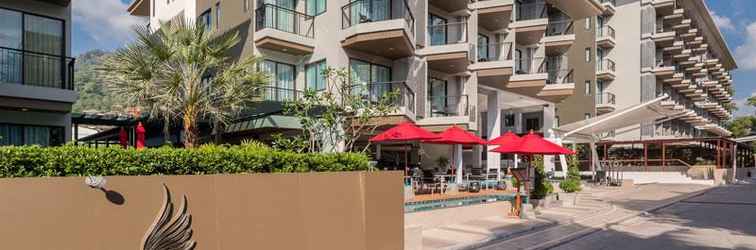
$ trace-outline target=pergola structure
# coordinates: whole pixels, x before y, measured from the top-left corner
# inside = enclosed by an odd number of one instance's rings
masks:
[[[133,116],[135,115],[110,112],[104,113],[87,112],[83,113],[75,113],[71,115],[72,126],[74,131],[72,139],[76,145],[84,144],[95,147],[119,144],[119,138],[120,128],[125,128],[128,134],[128,144],[132,146],[136,146],[136,126],[138,122],[146,120],[144,115],[137,117]],[[80,125],[103,126],[109,128],[101,132],[80,138],[78,137]]]

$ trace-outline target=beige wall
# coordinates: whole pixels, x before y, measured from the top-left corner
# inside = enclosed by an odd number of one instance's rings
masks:
[[[578,121],[584,120],[585,113],[589,113],[593,118],[596,114],[595,104],[596,86],[596,69],[595,22],[595,17],[591,17],[590,29],[585,29],[587,20],[584,18],[574,20],[574,25],[575,41],[566,54],[569,61],[569,65],[574,71],[575,88],[573,95],[568,97],[556,105],[559,118],[560,125],[563,125]],[[585,48],[591,48],[591,62],[585,62]],[[585,81],[590,81],[590,94],[586,96]]]
[[[108,176],[106,188],[124,197],[121,205],[109,201],[103,191],[85,186],[83,177],[0,179],[0,221],[3,221],[0,231],[5,249],[54,249],[58,250],[111,249],[140,249],[141,240],[162,206],[163,194],[161,185],[165,183],[172,192],[174,204],[178,209],[182,195],[188,196],[188,209],[192,217],[193,239],[197,241],[197,249],[384,249],[388,250],[401,249],[403,242],[403,196],[401,172],[343,172],[337,173],[272,174],[185,176]]]

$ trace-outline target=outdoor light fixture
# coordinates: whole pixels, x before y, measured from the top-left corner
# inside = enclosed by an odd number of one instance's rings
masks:
[[[85,179],[85,184],[92,188],[95,188],[104,190],[104,188],[106,184],[107,181],[106,180],[103,176],[87,176]]]

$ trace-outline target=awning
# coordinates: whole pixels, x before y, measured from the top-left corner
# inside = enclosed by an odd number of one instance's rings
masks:
[[[662,105],[662,101],[668,98],[667,94],[657,98],[639,105],[626,108],[612,112],[589,119],[568,124],[554,129],[557,135],[564,140],[568,140],[580,142],[591,141],[594,135],[605,133],[618,129],[646,122],[652,122],[661,119],[673,119],[686,112],[671,108],[667,108]]]

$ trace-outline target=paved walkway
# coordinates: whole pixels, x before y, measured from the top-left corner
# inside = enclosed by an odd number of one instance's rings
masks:
[[[580,194],[576,203],[578,207],[586,205],[601,204],[609,205],[610,209],[606,209],[586,216],[578,216],[574,223],[561,223],[549,228],[517,237],[511,237],[503,240],[491,242],[484,247],[476,248],[485,250],[496,249],[546,249],[554,247],[564,242],[579,238],[608,226],[627,220],[640,214],[644,211],[656,209],[698,194],[710,187],[702,185],[657,184],[635,186],[628,189],[615,191],[608,189],[594,189]]]

